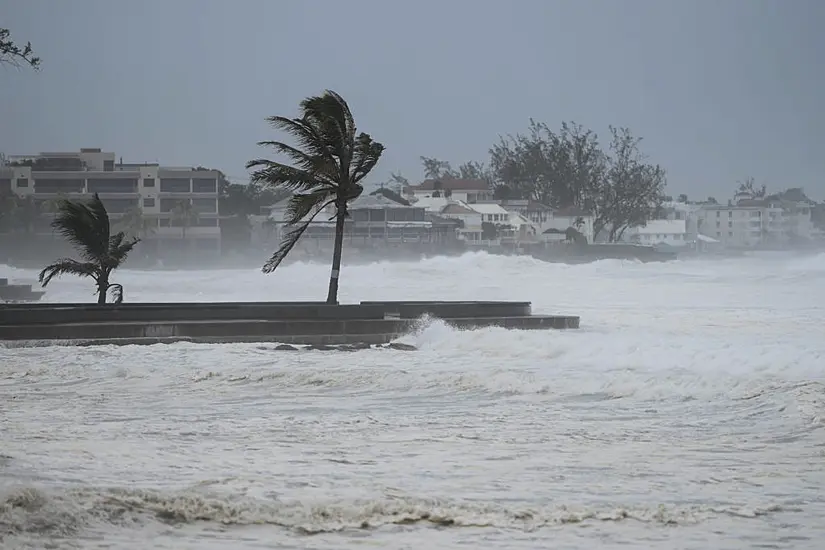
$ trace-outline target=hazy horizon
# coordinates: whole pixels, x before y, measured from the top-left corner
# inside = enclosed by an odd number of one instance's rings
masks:
[[[643,152],[668,170],[668,194],[728,199],[738,181],[750,176],[774,190],[800,186],[817,200],[825,199],[825,160],[816,149],[825,139],[825,115],[819,105],[824,80],[815,56],[825,45],[819,29],[825,20],[825,5],[808,0],[786,3],[765,0],[720,2],[637,1],[618,3],[604,1],[422,2],[411,5],[362,0],[343,4],[326,1],[312,3],[247,1],[242,4],[144,1],[140,5],[98,0],[57,3],[40,0],[0,0],[1,23],[18,43],[30,41],[43,62],[41,71],[0,69],[0,116],[9,130],[0,134],[0,151],[10,155],[101,146],[132,162],[157,161],[170,165],[206,165],[221,169],[235,181],[246,179],[245,162],[264,153],[254,142],[275,137],[263,118],[271,114],[295,115],[300,99],[332,87],[351,103],[359,127],[387,145],[387,152],[368,182],[375,185],[397,171],[414,181],[422,178],[419,155],[452,161],[487,160],[487,150],[501,135],[525,130],[531,117],[556,127],[572,119],[606,136],[608,125],[627,126],[644,139]],[[341,27],[349,33],[345,39],[334,34]]]

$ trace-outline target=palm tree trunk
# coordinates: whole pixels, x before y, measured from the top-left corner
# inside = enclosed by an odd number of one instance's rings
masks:
[[[346,211],[346,206],[345,202],[343,206],[339,205],[337,209],[335,238],[333,260],[327,300],[327,304],[335,305],[338,303],[337,299],[339,278],[342,255],[343,242]]]
[[[106,296],[109,286],[107,278],[101,278],[98,283],[98,304],[101,305],[106,304]]]

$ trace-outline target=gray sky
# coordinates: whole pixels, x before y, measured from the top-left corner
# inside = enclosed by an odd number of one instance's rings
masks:
[[[413,180],[421,179],[420,154],[452,161],[484,160],[497,135],[522,131],[532,117],[556,127],[564,120],[576,120],[606,137],[608,124],[627,126],[644,138],[643,151],[669,171],[669,193],[729,198],[736,181],[751,175],[771,188],[803,186],[814,199],[825,199],[825,112],[825,66],[817,54],[825,54],[825,0],[431,0],[235,0],[0,0],[0,27],[8,27],[18,41],[30,40],[44,61],[40,73],[0,68],[0,152],[16,154],[99,146],[123,156],[125,161],[157,161],[173,165],[207,165],[221,169],[234,178],[245,178],[244,162],[263,153],[254,142],[276,137],[262,119],[271,114],[294,116],[300,99],[331,87],[349,100],[359,126],[388,147],[371,181],[379,182],[396,170]]]

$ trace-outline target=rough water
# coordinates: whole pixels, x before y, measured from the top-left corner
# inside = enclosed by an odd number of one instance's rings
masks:
[[[244,549],[259,548],[359,549],[363,548],[678,549],[823,548],[825,535],[825,256],[803,258],[786,256],[648,264],[614,261],[574,266],[545,264],[531,259],[468,254],[462,257],[348,267],[342,274],[342,302],[369,299],[528,299],[536,312],[581,314],[582,330],[566,332],[524,332],[495,329],[459,332],[433,320],[401,341],[417,344],[419,351],[277,352],[272,345],[161,345],[146,347],[49,347],[0,350],[0,546],[4,548]],[[324,299],[329,267],[296,263],[269,277],[255,271],[119,272],[128,300],[166,301]],[[92,301],[90,282],[69,278],[54,282],[45,300]],[[0,266],[0,277],[32,279],[36,274]]]

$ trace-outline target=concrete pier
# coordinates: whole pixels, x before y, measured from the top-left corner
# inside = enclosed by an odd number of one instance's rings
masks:
[[[495,326],[511,329],[570,329],[579,327],[579,317],[532,315],[530,302],[363,302],[359,304],[337,305],[309,302],[250,302],[212,302],[208,303],[138,303],[102,306],[95,304],[12,304],[0,306],[0,341],[89,344],[145,344],[182,341],[211,343],[248,342],[275,342],[316,345],[349,344],[380,344],[389,342],[414,329],[423,315],[438,318],[455,327],[465,329]]]

